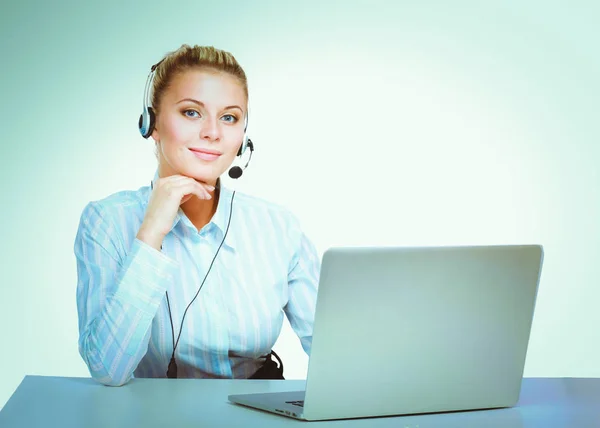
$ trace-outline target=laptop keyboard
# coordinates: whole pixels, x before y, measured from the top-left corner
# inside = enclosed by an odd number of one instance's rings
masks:
[[[301,407],[303,407],[304,403],[304,400],[297,400],[293,401],[286,401],[286,403],[294,405]]]

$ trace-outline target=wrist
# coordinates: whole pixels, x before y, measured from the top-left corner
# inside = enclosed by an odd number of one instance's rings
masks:
[[[137,234],[136,238],[154,248],[160,252],[164,237],[162,234],[153,232],[153,231],[147,229],[142,225]]]

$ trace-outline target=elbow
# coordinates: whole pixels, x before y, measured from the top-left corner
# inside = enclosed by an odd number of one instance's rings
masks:
[[[126,385],[128,384],[130,379],[129,378],[123,379],[117,379],[104,376],[106,377],[96,378],[94,379],[99,383],[106,386],[121,386]]]
[[[312,334],[311,336],[307,336],[303,337],[300,339],[301,345],[308,357],[310,357],[312,346]]]
[[[93,375],[92,373],[92,378],[97,382],[105,386],[114,387],[120,387],[125,385],[130,382],[131,377],[127,377],[123,379],[116,378],[109,376],[101,376]]]
[[[93,353],[89,353],[83,352],[84,348],[80,347],[80,353],[87,366],[92,379],[98,383],[106,386],[119,387],[127,384],[131,379],[133,374],[120,373],[111,373],[107,366],[106,362],[99,358],[92,358],[98,356]]]

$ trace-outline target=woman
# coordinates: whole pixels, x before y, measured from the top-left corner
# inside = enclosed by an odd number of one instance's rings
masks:
[[[183,45],[180,49],[170,53],[154,67],[148,81],[152,87],[151,106],[140,120],[140,130],[145,137],[151,136],[155,143],[158,167],[151,184],[134,191],[122,191],[88,204],[83,211],[74,246],[78,272],[77,299],[79,322],[79,350],[93,378],[106,385],[123,385],[133,377],[168,377],[205,378],[239,378],[262,377],[271,360],[265,360],[279,336],[285,312],[307,355],[310,351],[320,261],[313,245],[302,232],[295,217],[284,208],[245,194],[238,194],[221,185],[219,178],[229,168],[237,155],[243,155],[246,144],[252,149],[246,135],[248,92],[245,73],[231,54],[215,48]]]

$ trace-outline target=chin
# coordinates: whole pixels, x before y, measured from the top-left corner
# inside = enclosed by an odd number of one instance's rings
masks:
[[[182,174],[193,178],[199,181],[207,183],[211,183],[215,182],[219,178],[222,173],[221,169],[217,170],[213,168],[204,168],[193,167],[185,169],[187,170]]]

